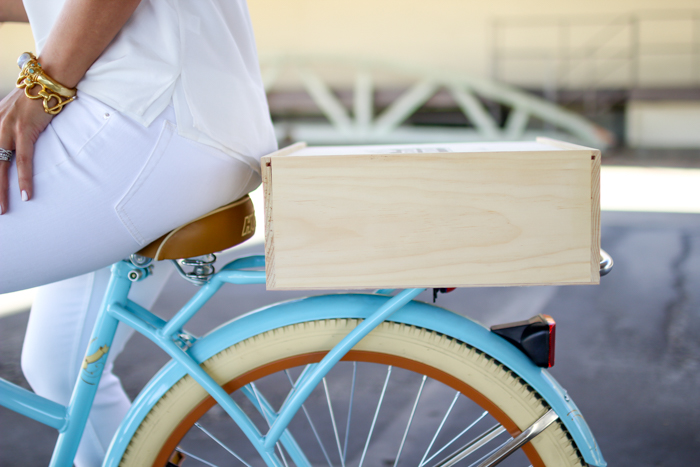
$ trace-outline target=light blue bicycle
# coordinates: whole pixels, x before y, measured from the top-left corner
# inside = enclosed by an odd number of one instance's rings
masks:
[[[242,465],[247,466],[451,466],[531,465],[536,466],[606,466],[595,440],[573,401],[544,368],[553,365],[554,324],[548,316],[488,329],[464,317],[434,305],[412,300],[425,289],[381,290],[373,294],[321,295],[272,305],[230,321],[202,337],[192,336],[183,327],[224,284],[264,284],[264,256],[238,258],[215,272],[212,252],[226,249],[252,236],[252,202],[246,197],[168,234],[130,259],[116,263],[73,395],[67,408],[0,379],[0,404],[60,431],[50,466],[71,467],[118,323],[126,323],[161,347],[172,359],[139,394],[119,428],[106,455],[104,466]],[[202,287],[172,319],[165,321],[127,298],[132,282],[148,280],[150,259],[183,259],[176,262],[181,275]],[[601,275],[612,269],[612,260],[602,252]]]

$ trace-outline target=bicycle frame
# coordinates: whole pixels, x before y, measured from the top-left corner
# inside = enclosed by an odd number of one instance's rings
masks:
[[[70,403],[66,408],[0,379],[0,404],[58,430],[60,434],[50,463],[51,467],[71,467],[118,323],[122,321],[153,341],[171,357],[172,361],[161,370],[138,396],[119,428],[106,455],[104,466],[117,466],[130,440],[141,421],[161,396],[179,379],[188,374],[209,393],[238,425],[270,466],[282,467],[274,449],[280,441],[298,466],[310,465],[286,427],[307,397],[333,366],[358,342],[386,319],[429,328],[460,340],[488,353],[509,367],[545,397],[571,434],[587,463],[592,466],[606,466],[596,442],[576,406],[546,370],[537,367],[512,345],[475,322],[435,306],[411,300],[425,289],[407,289],[392,297],[373,295],[349,294],[319,296],[274,305],[233,320],[199,340],[184,331],[183,327],[224,284],[265,284],[265,272],[249,270],[264,267],[264,256],[253,256],[235,260],[221,269],[167,322],[127,299],[132,282],[127,278],[130,272],[139,268],[144,279],[149,271],[124,261],[112,265],[112,275]],[[364,320],[320,361],[302,375],[279,412],[275,412],[264,399],[260,400],[252,391],[243,392],[271,424],[268,433],[262,434],[229,395],[199,366],[202,362],[230,345],[271,329],[300,322],[334,317],[359,318]]]

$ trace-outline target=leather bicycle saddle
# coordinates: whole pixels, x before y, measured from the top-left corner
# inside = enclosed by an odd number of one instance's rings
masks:
[[[223,206],[169,232],[140,250],[136,254],[157,260],[190,258],[224,250],[244,242],[253,236],[256,226],[253,203],[249,196],[245,196],[227,205]]]

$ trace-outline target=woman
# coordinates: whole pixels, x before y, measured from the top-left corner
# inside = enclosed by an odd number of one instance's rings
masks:
[[[259,158],[277,148],[260,77],[249,16],[244,0],[24,0],[0,0],[0,21],[30,21],[36,44],[37,60],[47,78],[69,89],[77,87],[77,100],[68,102],[56,116],[46,113],[41,99],[31,100],[18,88],[0,101],[0,294],[52,282],[41,289],[32,308],[21,365],[35,392],[63,404],[67,404],[109,274],[109,265],[130,255],[169,230],[249,192],[259,184]],[[118,380],[111,372],[111,364],[130,334],[121,328],[116,337],[75,463],[78,467],[99,465],[113,435],[129,404]],[[157,264],[153,280],[136,283],[129,298],[144,306],[151,306],[168,275],[168,268]]]

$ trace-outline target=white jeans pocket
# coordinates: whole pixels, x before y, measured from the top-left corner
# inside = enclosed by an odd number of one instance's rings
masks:
[[[161,170],[161,162],[170,145],[176,130],[175,124],[165,121],[159,138],[145,165],[127,192],[117,205],[115,209],[121,221],[140,245],[144,245],[156,239],[164,233],[163,222],[155,218],[154,211],[150,206],[157,206],[162,199],[164,192],[168,192],[167,187],[173,180],[168,180],[171,170]]]

